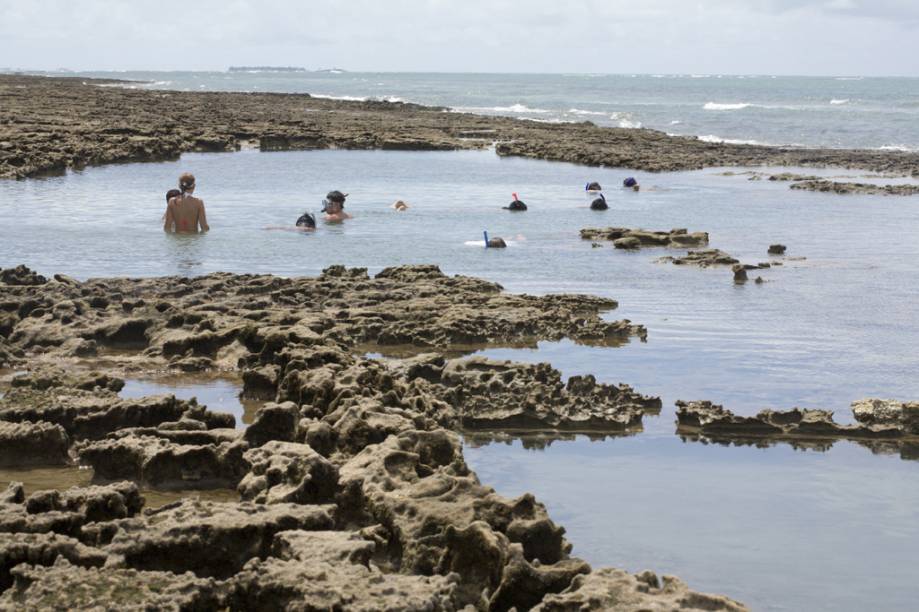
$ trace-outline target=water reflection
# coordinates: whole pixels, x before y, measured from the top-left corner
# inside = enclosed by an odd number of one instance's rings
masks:
[[[193,398],[213,411],[234,414],[237,428],[244,428],[252,423],[258,409],[263,405],[264,401],[241,398],[242,385],[238,378],[222,376],[218,377],[178,375],[170,375],[161,377],[137,379],[127,378],[120,395],[126,398],[138,398],[151,395],[164,394],[173,394],[178,398],[187,400]]]
[[[810,438],[796,436],[792,438],[745,437],[739,436],[720,436],[708,434],[692,433],[680,433],[679,438],[686,443],[714,444],[729,447],[751,447],[766,449],[780,445],[786,445],[793,449],[803,451],[826,452],[839,443],[849,443],[869,450],[872,454],[879,455],[899,456],[903,461],[919,461],[919,439],[904,440],[884,439],[832,438]]]
[[[0,468],[0,491],[4,490],[10,483],[17,482],[22,483],[27,495],[43,490],[63,490],[77,486],[88,486],[92,484],[93,470],[85,467],[65,466],[64,467],[18,468]],[[145,499],[145,508],[155,508],[187,498],[214,501],[239,501],[238,491],[230,489],[192,490],[172,491],[141,488],[141,492]]]
[[[919,472],[916,463],[887,455],[887,441],[866,454],[860,444],[848,441],[802,447],[787,443],[765,444],[760,440],[729,447],[715,442],[649,434],[592,441],[583,435],[550,439],[470,439],[463,449],[468,463],[482,481],[508,497],[531,492],[546,505],[552,518],[565,526],[575,554],[597,565],[613,565],[637,572],[647,568],[683,577],[693,588],[726,594],[761,610],[849,610],[912,609],[919,595],[919,574],[914,561],[919,539]]]

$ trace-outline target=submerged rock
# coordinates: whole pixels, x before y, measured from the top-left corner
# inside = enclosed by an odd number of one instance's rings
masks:
[[[820,179],[818,180],[805,180],[791,184],[791,189],[842,194],[889,195],[909,196],[919,194],[919,184],[893,184],[881,185],[870,183],[842,182]]]
[[[678,265],[692,265],[704,268],[716,265],[734,265],[740,263],[737,259],[724,252],[717,249],[709,249],[711,250],[694,251],[690,250],[684,257],[663,257],[658,260],[660,262],[669,262]]]
[[[786,251],[787,247],[781,244],[773,244],[768,247],[767,253],[771,255],[784,255]]]

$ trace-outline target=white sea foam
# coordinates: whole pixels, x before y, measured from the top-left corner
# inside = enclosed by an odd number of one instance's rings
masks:
[[[831,105],[843,105],[849,103],[850,99],[831,99],[830,102]]]
[[[701,135],[696,138],[702,142],[747,145],[776,146],[754,140],[733,139],[723,138],[713,135]]]
[[[678,125],[682,123],[680,120],[672,120],[671,122],[670,120],[670,125]]]
[[[885,145],[877,148],[877,150],[885,151],[908,152],[915,152],[919,151],[917,148],[904,145]]]
[[[703,107],[704,110],[713,110],[717,111],[732,110],[739,110],[747,108],[754,105],[747,103],[725,103],[707,102]]]
[[[337,96],[325,94],[315,94],[311,93],[310,96],[314,98],[323,99],[335,100],[352,101],[366,101],[369,99],[367,97],[353,96],[349,96],[345,95],[341,96]]]
[[[485,240],[472,240],[470,241],[465,241],[464,244],[466,246],[476,247],[485,249]],[[505,240],[505,244],[509,247],[513,247],[518,246],[517,241],[511,240]]]
[[[601,116],[606,114],[605,112],[584,110],[575,108],[572,108],[567,111],[569,114],[582,115]]]
[[[863,77],[836,77],[835,81],[836,80],[841,81],[859,81],[863,80]]]
[[[498,112],[530,113],[539,114],[549,113],[553,111],[537,108],[531,108],[519,103],[517,103],[507,107],[495,106],[497,107],[491,107],[491,110]]]
[[[610,115],[610,119],[617,121],[620,128],[633,129],[637,129],[642,127],[642,123],[640,121],[636,121],[630,113],[622,112],[615,112]]]

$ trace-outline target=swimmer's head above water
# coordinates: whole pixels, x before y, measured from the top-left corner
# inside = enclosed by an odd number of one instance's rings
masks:
[[[177,189],[171,189],[166,192],[166,202],[169,203],[172,199],[181,195],[181,191]]]
[[[298,218],[295,225],[299,228],[304,229],[316,229],[316,223],[315,218],[311,213],[306,212]]]
[[[195,188],[195,178],[193,174],[187,172],[180,175],[178,184],[181,195],[189,195],[193,193]]]

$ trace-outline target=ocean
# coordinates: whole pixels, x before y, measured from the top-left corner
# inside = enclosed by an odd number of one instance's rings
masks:
[[[507,496],[532,491],[566,530],[574,553],[594,564],[676,574],[696,589],[728,594],[759,610],[909,610],[919,597],[919,573],[913,560],[919,541],[919,461],[841,441],[823,450],[780,445],[726,447],[674,436],[674,401],[708,399],[746,416],[764,408],[827,408],[849,423],[849,402],[866,396],[919,400],[919,300],[919,210],[913,197],[828,194],[789,190],[787,183],[755,179],[736,168],[658,174],[504,157],[487,150],[444,152],[322,150],[189,154],[176,161],[94,167],[42,179],[0,182],[0,249],[0,268],[24,263],[44,274],[65,273],[76,277],[194,275],[217,271],[313,276],[330,264],[367,267],[371,273],[402,263],[437,263],[447,274],[467,274],[499,282],[509,291],[533,293],[577,292],[613,297],[621,306],[607,315],[647,325],[648,339],[614,347],[583,346],[569,341],[480,351],[494,358],[549,362],[566,376],[589,373],[606,383],[624,383],[663,400],[662,415],[645,417],[645,432],[625,438],[574,436],[546,441],[466,438],[465,458],[483,481]],[[916,80],[589,76],[152,73],[92,73],[156,81],[143,87],[304,91],[338,97],[388,97],[541,120],[587,119],[609,125],[632,124],[711,137],[831,146],[918,147]],[[770,260],[765,251],[772,242],[789,246],[785,265],[758,272],[766,282],[734,285],[729,268],[694,269],[655,261],[672,251],[653,248],[630,253],[580,240],[579,228],[604,226],[709,231],[712,244],[749,264]],[[177,236],[162,233],[163,195],[183,170],[195,173],[212,230],[207,235]],[[252,409],[235,401],[233,381],[195,383],[128,381],[127,395],[176,390],[251,420]],[[267,228],[289,227],[303,211],[317,212],[324,193],[336,188],[350,193],[347,206],[355,219],[308,234]],[[590,211],[582,188],[590,179],[604,184],[610,210]],[[860,171],[806,169],[806,173],[859,181],[881,180]],[[47,483],[58,475],[0,474],[0,488],[10,479]],[[483,249],[480,242],[485,231],[508,240],[507,250]],[[530,206],[526,214],[503,211],[515,191]],[[617,188],[631,174],[643,185],[638,193]],[[396,198],[410,203],[404,214],[388,207]]]
[[[303,93],[340,99],[380,99],[446,107],[458,111],[503,115],[544,122],[590,121],[598,125],[631,128],[645,127],[672,134],[696,136],[703,140],[770,145],[919,151],[919,78],[819,77],[797,77],[762,75],[664,75],[397,73],[317,72],[124,72],[41,73],[59,75],[116,78],[144,81],[143,88],[207,91],[262,91]]]

